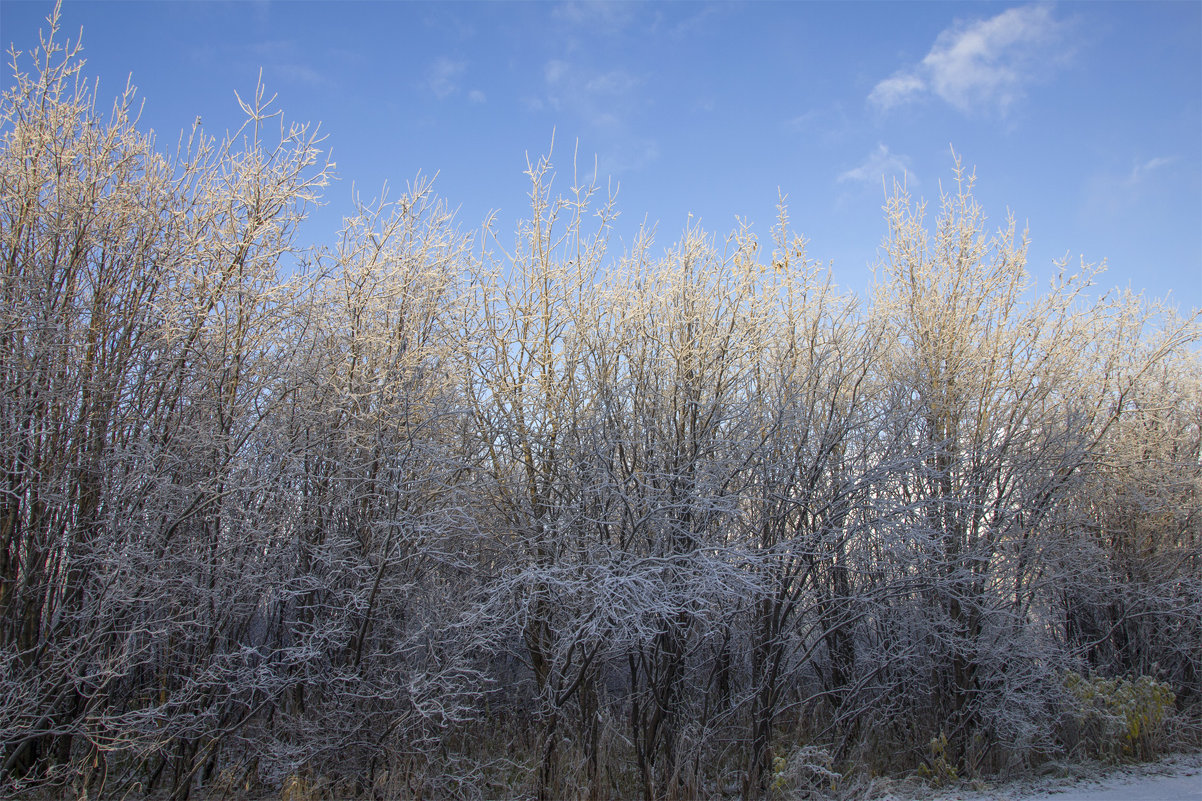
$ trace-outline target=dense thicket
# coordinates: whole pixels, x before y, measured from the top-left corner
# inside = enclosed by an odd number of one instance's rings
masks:
[[[1130,295],[1091,295],[1089,270],[1036,291],[1025,271],[1025,241],[1010,222],[992,236],[961,167],[932,227],[903,190],[889,199],[878,284],[867,300],[838,291],[781,217],[769,242],[740,229],[722,241],[694,228],[661,253],[647,236],[620,256],[606,249],[614,203],[586,182],[556,195],[548,159],[530,165],[532,213],[515,238],[464,236],[424,182],[394,201],[361,206],[330,250],[299,245],[293,234],[330,175],[309,127],[285,125],[260,91],[244,104],[246,127],[220,143],[196,129],[167,155],[134,124],[132,90],[99,112],[74,52],[45,41],[3,100],[0,125],[0,793],[61,787],[102,796],[259,794],[414,797],[675,798],[830,788],[868,772],[919,770],[934,781],[1025,766],[1051,756],[1148,754],[1201,716],[1202,699],[1202,405],[1197,324]]]

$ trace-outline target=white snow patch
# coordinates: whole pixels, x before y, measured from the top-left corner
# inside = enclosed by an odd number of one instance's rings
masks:
[[[1155,763],[1118,767],[1069,765],[1062,766],[1060,776],[1051,775],[1040,778],[1019,780],[994,786],[986,783],[934,792],[923,793],[914,787],[872,788],[865,796],[873,801],[1038,801],[1202,801],[1202,753],[1174,755]]]

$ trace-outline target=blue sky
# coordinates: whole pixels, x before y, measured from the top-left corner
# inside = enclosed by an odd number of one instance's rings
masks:
[[[209,134],[238,125],[234,91],[250,94],[260,72],[289,119],[321,123],[340,176],[303,234],[309,241],[331,241],[356,185],[364,196],[437,172],[436,188],[472,229],[493,209],[506,231],[525,212],[525,159],[547,151],[554,132],[561,187],[567,187],[573,153],[619,185],[615,253],[644,219],[657,224],[659,245],[672,245],[692,215],[709,231],[723,236],[743,217],[764,239],[770,235],[779,191],[787,195],[793,227],[810,240],[809,256],[832,265],[837,283],[864,291],[884,235],[882,177],[907,175],[912,192],[934,202],[952,177],[951,145],[978,174],[978,196],[994,224],[1010,210],[1031,232],[1030,270],[1043,283],[1057,258],[1110,263],[1102,282],[1171,297],[1183,311],[1202,306],[1202,3],[600,3],[170,2],[64,1],[63,28],[73,39],[82,27],[87,74],[100,78],[100,97],[112,98],[130,75],[146,102],[143,120],[167,146],[200,115]],[[52,6],[50,0],[3,0],[0,4],[0,41],[28,51]]]

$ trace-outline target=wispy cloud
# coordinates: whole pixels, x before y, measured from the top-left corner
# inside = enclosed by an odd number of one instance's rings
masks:
[[[883,108],[889,108],[899,105],[924,93],[928,87],[925,80],[912,73],[902,72],[880,82],[875,86],[869,96],[869,101]]]
[[[602,144],[603,152],[599,154],[602,168],[615,172],[636,169],[658,158],[659,150],[655,140],[638,134],[633,130],[632,120],[638,113],[643,82],[639,76],[622,69],[599,70],[561,59],[554,59],[544,63],[543,74],[544,97],[526,100],[527,108],[538,111],[548,109],[578,120]]]
[[[563,81],[570,71],[570,65],[564,60],[554,59],[547,62],[544,66],[543,72],[545,81],[548,85],[553,87]]]
[[[1127,172],[1115,166],[1098,170],[1082,184],[1082,198],[1078,214],[1080,219],[1093,221],[1104,219],[1130,224],[1130,213],[1148,203],[1150,198],[1165,197],[1163,191],[1167,183],[1174,178],[1172,167],[1180,161],[1179,156],[1171,155],[1136,160]]]
[[[668,29],[667,35],[676,40],[683,40],[705,31],[715,20],[723,12],[731,10],[730,6],[708,3],[703,5],[694,13],[679,20]],[[687,6],[691,9],[696,6]]]
[[[453,60],[444,56],[436,59],[426,70],[426,87],[440,99],[445,98],[459,91],[459,81],[465,73],[468,65],[465,61]]]
[[[234,45],[228,44],[211,44],[193,48],[189,53],[190,58],[204,68],[219,62],[236,65],[247,70],[261,69],[268,80],[301,85],[311,88],[326,89],[336,86],[336,82],[327,72],[312,66],[313,58],[311,54],[306,53],[297,40],[276,39]]]
[[[1171,165],[1177,160],[1176,157],[1155,157],[1144,162],[1138,163],[1133,167],[1125,182],[1127,186],[1133,187],[1143,183],[1153,173]]]
[[[568,112],[579,117],[591,127],[610,129],[622,128],[637,101],[636,92],[641,83],[637,77],[623,70],[593,71],[559,59],[547,62],[544,67],[544,79],[546,94],[546,105],[553,109]]]
[[[871,152],[856,166],[841,173],[836,180],[840,183],[852,182],[875,184],[890,176],[901,179],[912,185],[918,184],[918,178],[909,167],[909,159],[902,155],[892,153],[886,145],[878,144],[877,148]]]
[[[1051,7],[1044,5],[1029,5],[1010,9],[989,19],[957,23],[939,34],[929,52],[918,64],[904,68],[878,83],[869,95],[869,102],[882,109],[890,109],[933,94],[963,112],[990,110],[1003,114],[1025,94],[1026,87],[1047,74],[1048,69],[1064,58],[1068,24],[1053,17]]]
[[[328,88],[333,86],[334,82],[324,74],[308,66],[288,63],[272,65],[269,69],[270,73],[286,81],[305,85],[316,88]]]
[[[441,100],[461,94],[464,90],[463,83],[468,71],[468,62],[441,56],[427,66],[421,85]],[[470,103],[479,104],[486,102],[486,94],[478,88],[472,88],[466,92],[466,98]]]
[[[586,29],[592,32],[615,33],[619,32],[634,22],[638,9],[636,4],[617,2],[606,0],[574,0],[554,5],[552,12],[553,17],[571,26]]]
[[[852,127],[850,119],[842,103],[835,103],[819,108],[814,108],[782,121],[781,125],[784,131],[796,135],[803,135],[809,138],[815,138],[825,142],[838,142],[848,134]]]

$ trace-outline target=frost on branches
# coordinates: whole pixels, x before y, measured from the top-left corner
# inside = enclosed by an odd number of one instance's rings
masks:
[[[577,175],[561,193],[550,154],[529,164],[531,215],[512,238],[491,226],[465,234],[426,180],[362,203],[330,249],[297,242],[296,228],[332,176],[315,129],[286,122],[261,86],[241,102],[246,125],[220,142],[195,128],[167,150],[138,129],[132,88],[102,112],[75,47],[60,47],[55,29],[29,56],[13,55],[14,82],[0,113],[0,794],[153,796],[679,798],[840,792],[867,775],[909,772],[935,785],[1074,757],[1145,758],[1197,734],[1202,715],[1202,402],[1198,320],[1124,294],[1098,294],[1092,268],[1035,288],[1013,220],[992,234],[959,160],[935,221],[900,188],[889,200],[878,282],[867,299],[840,292],[791,229],[784,204],[768,242],[742,227],[723,239],[691,226],[666,249],[646,231],[625,254],[608,250],[615,198]]]

